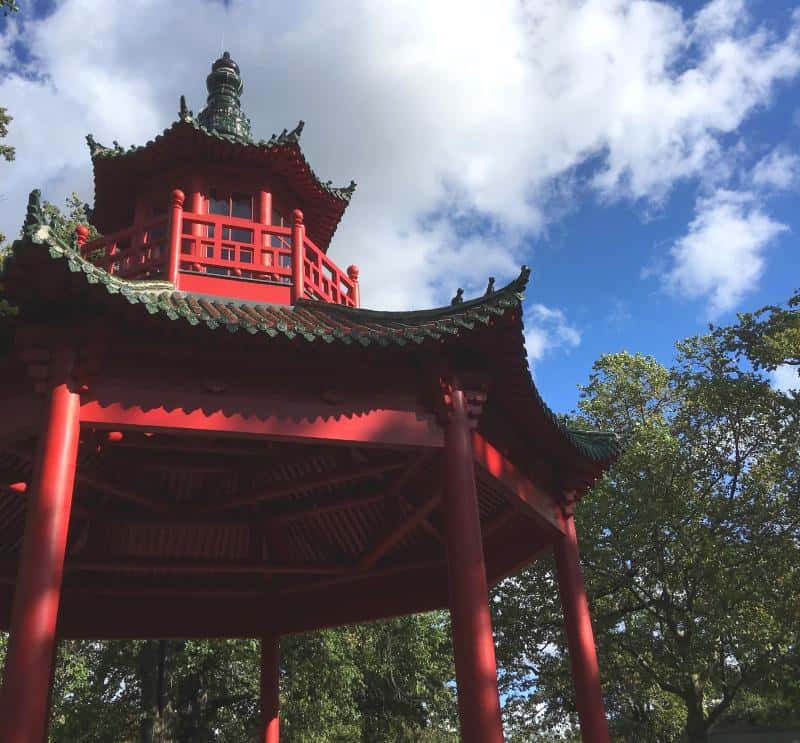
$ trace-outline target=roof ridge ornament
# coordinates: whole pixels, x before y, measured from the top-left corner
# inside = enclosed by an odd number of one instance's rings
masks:
[[[207,76],[206,83],[208,92],[207,105],[197,116],[198,123],[208,130],[223,135],[228,135],[241,142],[252,142],[250,120],[241,109],[240,98],[244,86],[238,65],[231,57],[229,52],[225,51],[223,55],[213,63],[211,73]]]
[[[179,120],[184,123],[191,123],[193,120],[193,112],[188,108],[185,96],[181,94],[180,99],[179,116]]]

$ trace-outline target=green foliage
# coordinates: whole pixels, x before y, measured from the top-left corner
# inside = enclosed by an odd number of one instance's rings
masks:
[[[775,694],[800,680],[798,637],[800,633],[800,569],[795,555],[800,534],[800,429],[797,400],[772,389],[759,372],[741,367],[729,339],[739,337],[739,327],[719,330],[678,344],[678,362],[668,370],[649,357],[624,353],[602,356],[583,390],[577,422],[620,432],[626,447],[620,461],[579,506],[576,515],[586,581],[592,605],[607,706],[615,739],[645,741],[704,740],[711,725],[729,720],[755,718],[783,719],[797,696]],[[567,716],[574,724],[576,713],[552,563],[543,560],[496,589],[495,622],[510,724],[516,730],[561,734]],[[779,313],[772,309],[753,332],[773,333]],[[796,341],[788,340],[780,363],[798,351]],[[765,348],[751,339],[751,348]]]
[[[796,366],[800,374],[800,289],[798,289],[789,300],[786,307],[768,305],[752,313],[743,313],[738,315],[738,323],[729,328],[722,328],[715,331],[729,350],[738,355],[743,355],[758,369],[762,368],[770,370],[784,364]]]
[[[10,13],[19,11],[19,7],[16,0],[0,0],[0,7],[3,11],[4,16],[6,16]]]
[[[7,113],[7,109],[0,107],[0,139],[6,137],[8,134],[8,125],[14,118]],[[15,157],[15,148],[4,144],[0,144],[0,156],[7,161],[13,161]]]
[[[54,235],[66,243],[72,245],[75,239],[75,229],[80,224],[89,227],[89,240],[95,239],[99,234],[94,226],[90,224],[92,215],[89,205],[83,202],[77,193],[73,192],[70,196],[65,199],[65,207],[63,211],[50,202],[44,201],[42,205],[42,212]]]
[[[72,245],[75,240],[75,229],[79,223],[88,227],[90,240],[96,238],[99,234],[95,227],[90,224],[91,216],[91,210],[87,204],[83,203],[78,195],[74,192],[65,199],[65,208],[63,212],[56,206],[50,202],[45,201],[42,206],[43,215],[56,236],[66,243]],[[18,310],[3,298],[3,270],[11,252],[11,246],[5,242],[5,235],[0,232],[0,317],[9,316],[18,314]]]
[[[117,741],[121,743],[180,743],[198,741],[237,743],[255,738],[259,717],[259,643],[255,641],[218,641],[61,642],[55,682],[50,737],[52,743]],[[443,614],[436,613],[283,638],[281,644],[281,699],[282,739],[291,743],[355,743],[363,740],[372,743],[455,743],[456,715],[449,627]]]

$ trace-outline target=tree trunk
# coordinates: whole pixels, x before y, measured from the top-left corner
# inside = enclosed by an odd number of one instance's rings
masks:
[[[140,724],[140,735],[141,743],[169,743],[167,713],[167,678],[166,669],[167,643],[163,640],[142,642],[139,653],[138,662],[141,684],[141,698],[142,720]]]
[[[702,700],[702,695],[698,696],[693,689],[685,698],[687,709],[686,736],[689,743],[707,743],[707,736],[708,724],[703,711]]]

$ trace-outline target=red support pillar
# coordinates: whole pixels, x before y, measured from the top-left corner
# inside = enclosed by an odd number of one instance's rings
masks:
[[[271,225],[272,213],[272,193],[262,190],[258,192],[258,221],[263,225]]]
[[[275,634],[267,634],[262,637],[261,644],[261,728],[257,743],[279,743],[279,673],[280,663],[279,636]]]
[[[185,199],[185,194],[179,189],[174,189],[171,194],[171,199],[168,240],[169,253],[168,264],[168,279],[173,285],[178,290],[183,222],[183,206]]]
[[[305,297],[304,284],[304,267],[305,249],[304,245],[305,229],[303,221],[303,214],[301,210],[295,209],[293,213],[292,248],[292,258],[293,284],[291,298],[293,304],[299,299]]]
[[[0,699],[0,727],[4,743],[29,743],[42,741],[47,723],[49,691],[56,638],[56,627],[61,591],[63,568],[75,473],[80,427],[79,415],[80,401],[70,382],[73,354],[69,351],[57,352],[53,366],[49,404],[39,440],[12,609],[9,644]]]
[[[463,390],[451,388],[444,399],[450,416],[445,427],[443,504],[445,517],[445,542],[447,558],[449,596],[456,672],[461,738],[464,743],[503,743],[503,734],[497,680],[495,652],[488,601],[488,593],[475,479],[471,432],[467,403]]]
[[[581,728],[582,740],[586,743],[608,743],[610,739],[603,701],[597,657],[587,597],[581,570],[577,537],[573,514],[568,514],[565,520],[566,532],[555,544],[555,556],[559,589],[566,630],[570,660],[576,693],[576,699]]]

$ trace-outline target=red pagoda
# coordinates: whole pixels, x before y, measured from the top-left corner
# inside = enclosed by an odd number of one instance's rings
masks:
[[[208,105],[195,117],[182,99],[178,121],[152,142],[129,150],[103,147],[88,136],[95,176],[94,223],[103,236],[89,242],[83,225],[70,240],[59,238],[32,192],[23,231],[4,267],[0,321],[0,628],[11,631],[0,703],[0,730],[6,743],[39,743],[45,739],[54,654],[58,638],[260,638],[262,643],[262,741],[278,743],[279,636],[401,614],[447,608],[451,613],[462,741],[484,743],[503,741],[487,588],[553,548],[584,741],[609,741],[593,636],[580,566],[572,506],[619,455],[613,435],[566,429],[541,400],[529,373],[523,341],[522,300],[529,270],[505,287],[465,302],[460,291],[449,306],[409,313],[361,309],[357,268],[340,269],[326,253],[354,190],[320,182],[298,145],[303,125],[256,143],[239,102],[243,86],[237,64],[225,52],[207,77]]]

